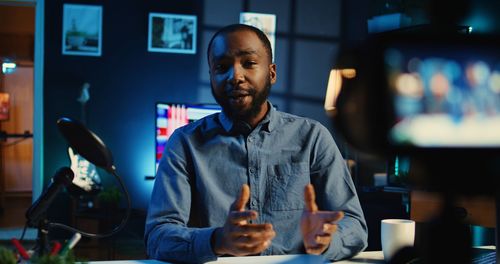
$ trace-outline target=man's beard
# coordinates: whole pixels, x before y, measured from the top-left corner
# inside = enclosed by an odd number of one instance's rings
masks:
[[[214,92],[214,88],[211,89],[213,96],[218,104],[222,107],[223,112],[233,121],[245,121],[257,116],[260,112],[263,104],[265,103],[268,97],[270,92],[271,86],[270,80],[268,79],[263,90],[261,92],[257,92],[253,87],[250,91],[249,89],[249,95],[253,98],[249,109],[241,110],[232,108],[226,95],[222,98],[217,96]]]

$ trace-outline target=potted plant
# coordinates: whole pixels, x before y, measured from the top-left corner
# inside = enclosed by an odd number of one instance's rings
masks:
[[[31,263],[42,264],[74,264],[75,262],[75,258],[72,252],[70,251],[69,253],[63,256],[59,255],[44,255],[40,257],[35,257],[31,259],[30,260]],[[78,262],[81,263],[87,263],[85,262]]]
[[[67,254],[63,256],[59,255],[44,255],[40,257],[36,256],[32,256],[29,261],[29,263],[44,264],[75,264],[75,258],[71,249]],[[0,264],[14,264],[18,263],[17,258],[13,251],[6,248],[0,245]],[[78,262],[81,263],[88,263],[86,262]]]
[[[0,263],[5,264],[16,264],[17,262],[17,261],[16,257],[12,251],[4,247],[0,246]]]
[[[104,188],[98,195],[98,198],[102,206],[108,208],[118,208],[118,206],[122,196],[120,189],[114,186],[108,188]]]

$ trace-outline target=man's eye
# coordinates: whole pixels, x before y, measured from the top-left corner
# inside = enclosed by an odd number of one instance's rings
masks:
[[[227,71],[227,66],[222,64],[216,64],[215,66],[215,70],[218,72],[223,72]]]
[[[249,68],[250,68],[257,64],[255,61],[247,61],[243,63],[244,67]]]

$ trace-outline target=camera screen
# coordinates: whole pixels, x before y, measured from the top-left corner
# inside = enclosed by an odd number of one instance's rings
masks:
[[[422,43],[402,43],[388,46],[383,53],[385,66],[385,71],[392,99],[394,116],[390,125],[389,140],[393,145],[402,146],[458,148],[496,148],[500,147],[500,59],[499,52],[492,47],[486,47],[461,44],[453,45],[422,45]]]

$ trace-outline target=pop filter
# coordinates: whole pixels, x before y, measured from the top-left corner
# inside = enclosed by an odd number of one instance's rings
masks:
[[[81,123],[73,119],[64,117],[57,120],[57,125],[60,131],[72,149],[77,153],[93,164],[110,172],[114,170],[113,159],[111,152],[100,138]]]
[[[98,234],[86,232],[58,223],[49,223],[49,227],[57,227],[65,229],[69,231],[81,233],[83,236],[99,238],[108,237],[115,234],[123,229],[129,218],[131,210],[131,201],[130,196],[122,180],[118,175],[114,166],[111,152],[100,138],[79,121],[66,117],[62,117],[57,121],[57,125],[61,133],[73,151],[81,156],[94,165],[104,169],[115,177],[125,195],[127,206],[124,217],[119,225],[109,232],[102,234]]]

